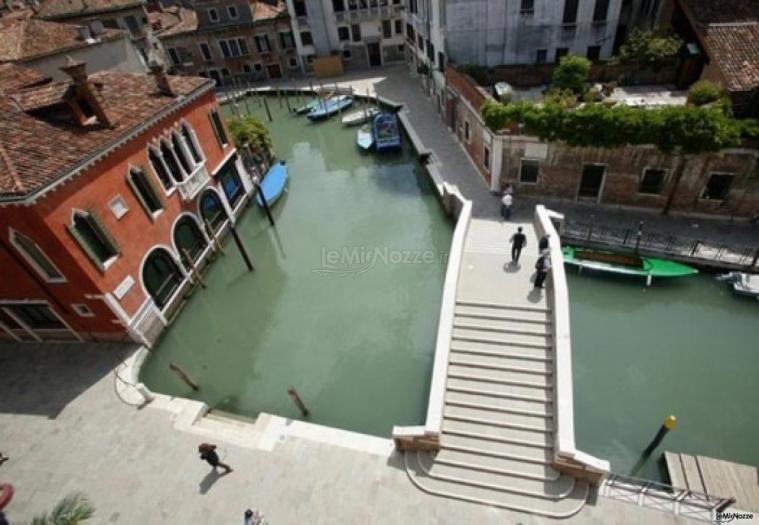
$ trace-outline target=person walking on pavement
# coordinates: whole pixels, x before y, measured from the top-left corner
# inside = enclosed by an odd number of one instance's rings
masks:
[[[535,266],[536,272],[534,283],[534,288],[538,289],[542,289],[545,280],[551,267],[550,258],[548,255],[541,255],[538,259]]]
[[[513,197],[511,193],[505,192],[502,198],[501,214],[504,220],[509,220],[511,215],[511,208],[513,204]]]
[[[520,226],[515,234],[511,237],[510,241],[512,245],[511,256],[513,262],[518,262],[522,249],[526,244],[527,240],[522,227]]]
[[[198,451],[200,454],[200,459],[205,461],[215,469],[219,467],[223,468],[226,473],[232,472],[232,468],[228,465],[221,462],[217,453],[216,452],[216,445],[207,443],[203,443],[198,446]]]

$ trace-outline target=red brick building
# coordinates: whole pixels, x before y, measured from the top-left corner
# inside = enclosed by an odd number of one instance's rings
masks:
[[[132,340],[150,344],[170,319],[191,282],[192,265],[204,265],[214,249],[209,235],[223,235],[243,208],[253,188],[221,117],[211,80],[193,77],[168,77],[157,67],[152,75],[106,72],[87,75],[84,62],[63,67],[70,79],[53,83],[17,66],[5,66],[0,83],[0,333],[2,340]]]

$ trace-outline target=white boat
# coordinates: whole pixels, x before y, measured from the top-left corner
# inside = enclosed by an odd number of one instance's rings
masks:
[[[750,274],[741,272],[731,272],[718,276],[717,279],[721,281],[725,281],[730,283],[737,294],[742,295],[755,297],[759,298],[759,275]]]
[[[342,118],[342,124],[348,126],[352,126],[362,124],[370,120],[379,113],[379,109],[374,107],[370,108],[367,108],[355,111],[348,114]]]
[[[374,136],[372,132],[371,126],[367,125],[359,129],[357,133],[356,140],[357,145],[361,150],[366,151],[372,148],[374,144]]]

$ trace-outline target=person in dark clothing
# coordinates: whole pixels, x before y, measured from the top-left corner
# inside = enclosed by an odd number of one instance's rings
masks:
[[[522,249],[526,244],[527,239],[523,232],[523,228],[518,226],[517,232],[511,237],[510,241],[512,245],[511,256],[513,262],[518,262]]]
[[[547,276],[550,269],[550,258],[546,255],[541,255],[538,259],[535,266],[536,272],[534,283],[534,288],[543,288],[543,284]]]
[[[227,474],[233,469],[228,465],[221,462],[217,453],[216,452],[216,445],[207,443],[203,443],[198,447],[198,451],[200,454],[200,459],[205,461],[215,469],[219,467],[223,468]]]
[[[541,255],[543,255],[545,251],[549,249],[549,235],[544,235],[539,241],[538,248],[540,256]]]

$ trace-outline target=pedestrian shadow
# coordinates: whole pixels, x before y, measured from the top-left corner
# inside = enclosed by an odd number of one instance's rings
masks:
[[[212,468],[201,481],[199,484],[199,494],[206,494],[211,488],[221,477],[226,476],[229,472],[220,473],[214,468]]]
[[[508,261],[510,262],[505,263],[503,267],[504,272],[509,273],[516,273],[520,271],[521,267],[521,266],[518,262],[514,261]]]
[[[528,301],[532,303],[538,303],[541,301],[542,297],[542,291],[544,291],[540,288],[533,288],[529,293],[527,296]]]

